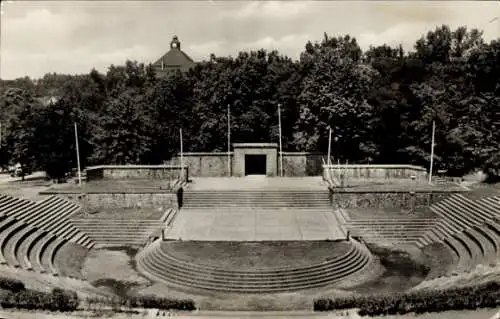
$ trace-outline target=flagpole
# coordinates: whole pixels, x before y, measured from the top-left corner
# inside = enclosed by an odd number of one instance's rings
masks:
[[[184,173],[183,150],[182,130],[182,128],[181,127],[180,132],[180,145],[181,163],[181,182],[182,182],[184,177]]]
[[[329,131],[328,148],[328,159],[327,164],[330,165],[331,163],[330,157],[331,155],[331,143],[332,131],[330,126]]]
[[[74,125],[75,133],[76,149],[77,159],[78,173],[78,177],[79,185],[81,188],[81,169],[80,162],[79,147],[77,129],[77,124],[75,121]]]
[[[228,143],[227,141],[227,146],[228,154],[227,152],[228,171],[228,175],[230,178],[231,174],[231,165],[230,146],[230,108],[230,104],[227,105],[228,119],[228,132],[227,137]]]
[[[432,132],[431,151],[430,165],[429,174],[429,184],[433,183],[432,182],[433,163],[434,154],[435,132],[435,121],[433,121]]]
[[[281,134],[282,136],[281,123],[281,109],[280,111],[281,104],[278,104],[278,108],[279,126],[279,139],[280,157],[280,173],[282,178],[283,176],[283,165],[282,148],[282,139]]]

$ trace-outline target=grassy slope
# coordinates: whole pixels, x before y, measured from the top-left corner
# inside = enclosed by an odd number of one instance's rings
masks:
[[[179,259],[199,264],[215,266],[242,270],[249,269],[287,267],[299,267],[323,262],[337,257],[342,255],[348,251],[350,244],[345,242],[311,241],[267,242],[216,242],[191,241],[187,242],[162,242],[162,249],[172,255]]]
[[[55,256],[54,262],[56,267],[60,270],[62,275],[67,276],[74,276],[78,278],[82,277],[80,271],[88,252],[88,250],[81,246],[71,242],[67,242],[58,250]]]

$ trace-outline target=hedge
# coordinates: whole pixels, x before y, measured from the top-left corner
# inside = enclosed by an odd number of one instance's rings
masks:
[[[16,292],[11,291],[5,295],[0,300],[0,306],[4,308],[12,308],[34,310],[65,311],[73,311],[77,309],[79,303],[77,295],[75,292],[67,291],[55,288],[50,293],[24,289]]]
[[[21,281],[14,279],[4,278],[0,278],[0,289],[7,290],[11,292],[19,292],[26,289],[24,285]]]
[[[458,310],[496,307],[500,305],[500,283],[496,282],[479,285],[474,287],[464,287],[441,290],[426,290],[401,294],[383,295],[357,296],[352,296],[344,298],[328,299],[318,299],[314,301],[314,311],[329,311],[339,309],[359,308],[358,314],[362,316],[368,315],[371,316],[381,315],[404,314],[412,312],[418,313],[431,312],[438,312],[450,310]]]
[[[90,305],[95,304],[104,304],[114,306],[114,307],[121,306],[132,308],[158,309],[165,310],[172,310],[191,311],[196,310],[195,304],[193,300],[187,299],[174,299],[162,298],[154,296],[130,296],[132,297],[122,298],[103,299],[99,298],[88,298],[86,302]]]

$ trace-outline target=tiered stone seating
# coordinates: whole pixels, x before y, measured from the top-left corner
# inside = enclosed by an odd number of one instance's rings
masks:
[[[158,220],[117,219],[101,219],[86,218],[82,219],[72,219],[71,222],[78,229],[86,233],[89,237],[96,245],[103,246],[143,245],[148,241],[149,237],[153,232],[158,231],[163,227],[163,222]]]
[[[3,217],[7,217],[9,214],[14,213],[18,210],[22,209],[27,206],[34,205],[35,205],[35,203],[31,201],[28,200],[11,197],[12,196],[0,195],[2,196],[2,200],[0,203],[0,218]]]
[[[371,266],[372,257],[368,250],[362,245],[355,241],[351,241],[352,245],[344,255],[322,263],[309,266],[267,269],[248,271],[229,270],[207,265],[201,265],[178,259],[173,256],[160,245],[160,241],[156,241],[140,253],[137,258],[137,265],[141,272],[154,280],[187,287],[225,292],[250,293],[273,293],[315,288],[330,285],[357,274]]]
[[[500,204],[496,204],[496,200],[494,198],[484,198],[476,201],[471,200],[460,194],[455,194],[431,206],[431,210],[435,211],[439,216],[456,224],[460,230],[464,230],[476,225],[480,225],[487,221],[495,220],[500,214]]]
[[[480,225],[482,226],[475,226],[474,229],[478,232],[482,234],[490,243],[493,248],[496,255],[500,255],[500,241],[498,241],[498,235],[492,230],[485,225]]]
[[[59,275],[54,263],[54,258],[58,250],[69,241],[74,241],[85,246],[88,250],[94,243],[83,233],[70,224],[68,217],[78,210],[79,206],[73,203],[54,196],[48,197],[41,201],[35,202],[24,200],[18,200],[4,196],[0,198],[0,207],[3,211],[5,216],[0,222],[0,263],[40,272],[48,272],[54,275]]]
[[[42,239],[46,234],[46,232],[36,230],[30,234],[20,245],[18,251],[17,258],[20,263],[22,268],[29,270],[33,270],[32,260],[35,259],[30,258],[31,254],[36,243]]]
[[[481,206],[485,211],[489,212],[491,218],[496,220],[500,220],[500,196],[494,196],[490,197],[486,197],[479,200],[475,201],[476,205]]]
[[[469,270],[472,258],[470,254],[462,242],[458,240],[452,236],[445,238],[444,242],[456,255],[457,262],[453,272],[458,273],[465,272]]]
[[[415,243],[421,238],[424,232],[432,228],[435,224],[436,220],[429,218],[416,219],[404,218],[399,219],[364,219],[350,220],[346,222],[346,228],[351,231],[352,236],[361,236],[365,241],[382,244]]]
[[[454,272],[458,273],[470,270],[479,264],[489,263],[497,259],[500,254],[500,225],[497,218],[499,212],[500,204],[495,197],[486,197],[476,200],[469,199],[461,194],[456,194],[430,206],[432,210],[442,218],[434,228],[426,232],[423,237],[418,243],[421,248],[429,243],[442,242],[456,255],[457,260]]]

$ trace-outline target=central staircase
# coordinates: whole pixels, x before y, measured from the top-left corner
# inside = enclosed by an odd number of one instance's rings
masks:
[[[184,193],[183,204],[183,208],[208,208],[213,207],[222,208],[226,207],[263,208],[281,208],[285,207],[292,208],[326,208],[331,210],[329,191],[327,189],[321,190],[309,190],[305,189],[303,190],[188,190]]]

